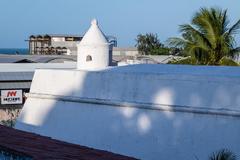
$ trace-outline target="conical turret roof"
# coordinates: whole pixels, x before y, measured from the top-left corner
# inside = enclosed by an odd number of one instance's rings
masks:
[[[101,30],[98,26],[98,23],[96,19],[93,19],[91,23],[91,27],[89,29],[85,34],[79,45],[104,45],[108,44],[108,42],[105,36]]]

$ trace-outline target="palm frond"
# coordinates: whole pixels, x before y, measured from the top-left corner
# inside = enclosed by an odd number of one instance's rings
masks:
[[[195,38],[196,42],[202,41],[200,42],[205,45],[207,47],[211,47],[211,45],[208,40],[204,35],[205,34],[203,34],[192,26],[187,24],[183,25],[180,25],[180,31],[187,34],[192,36],[190,40],[190,38],[187,40],[193,41],[193,37],[197,38],[196,39]]]
[[[214,22],[212,17],[211,14],[207,8],[201,8],[200,11],[195,14],[192,20],[192,24],[199,30],[204,34],[208,33],[213,35],[215,34],[214,31],[215,31],[213,27],[215,26],[211,24]]]
[[[238,58],[240,55],[240,47],[236,47],[238,48],[235,48],[231,50],[230,51],[230,56],[233,58]]]
[[[214,152],[209,158],[209,160],[236,160],[236,156],[230,151],[226,149],[223,149],[217,152]]]
[[[230,66],[239,66],[239,64],[237,62],[230,58],[224,57],[220,60],[219,65]]]
[[[221,18],[221,15],[219,18],[223,20],[221,20],[222,22],[221,24],[222,28],[222,34],[226,33],[228,30],[229,20],[227,14],[227,10],[224,10]]]
[[[184,40],[184,39],[176,37],[171,37],[173,38],[169,38],[166,42],[170,47],[177,47],[184,48],[187,43],[188,42]]]
[[[236,34],[240,32],[240,20],[239,20],[229,29],[228,34],[231,35]]]
[[[197,64],[206,64],[206,60],[210,58],[209,57],[208,51],[203,48],[202,47],[195,44],[189,43],[187,43],[186,47],[184,49],[185,53],[193,58],[196,59]]]

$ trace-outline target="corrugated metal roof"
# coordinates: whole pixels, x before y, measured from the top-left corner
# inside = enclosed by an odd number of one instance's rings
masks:
[[[124,47],[126,48],[120,47],[113,47],[113,51],[137,51],[139,50],[135,47]]]
[[[49,37],[81,37],[79,38],[84,37],[82,35],[72,34],[40,34],[36,35],[30,35],[29,38],[33,38],[44,37],[44,38]]]
[[[31,82],[0,82],[0,89],[29,89],[31,85]]]
[[[26,58],[23,58],[16,56],[17,57],[9,56],[8,57],[6,56],[2,57],[0,57],[0,63],[15,63],[24,59]]]
[[[83,35],[71,34],[47,34],[45,35],[40,35],[42,36],[46,36],[47,35],[51,37],[83,37]]]
[[[33,77],[34,73],[35,72],[0,72],[0,81],[31,81]]]
[[[76,67],[76,62],[62,63],[13,63],[15,62],[27,59],[27,60],[32,61],[38,61],[45,62],[52,61],[59,62],[55,60],[61,59],[59,61],[65,58],[65,57],[66,56],[33,56],[7,55],[0,55],[0,81],[31,81],[33,77],[34,73],[36,69],[46,68],[57,69],[75,69]],[[72,57],[66,57],[66,58],[70,61],[76,59],[76,55],[74,58],[74,56]],[[1,63],[3,62],[11,62],[9,63]]]
[[[59,59],[60,61],[60,59],[64,61],[64,60],[67,61],[77,61],[75,57],[63,57],[59,56],[61,57],[40,57],[36,59],[34,59],[35,62],[40,63],[48,63],[54,60],[55,60]]]
[[[48,63],[52,61],[50,60],[61,59],[67,61],[77,61],[77,56],[74,56],[70,55],[72,56],[62,55],[10,55],[0,54],[0,63],[17,63],[23,61],[33,62],[34,64],[34,62],[39,63]]]
[[[54,69],[75,69],[76,67],[76,62],[70,62],[68,63],[0,63],[0,75],[5,72],[33,72],[37,69],[45,68]]]

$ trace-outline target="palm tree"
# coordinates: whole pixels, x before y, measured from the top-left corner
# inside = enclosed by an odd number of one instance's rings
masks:
[[[190,24],[180,25],[180,31],[182,34],[182,38],[169,38],[168,42],[170,46],[181,47],[187,55],[191,57],[191,59],[195,59],[197,64],[212,65],[221,65],[226,61],[228,62],[238,56],[240,52],[240,47],[235,47],[236,43],[234,37],[240,30],[240,19],[233,25],[229,28],[229,22],[227,14],[227,10],[223,10],[216,8],[201,8],[193,17]],[[227,64],[233,64],[229,63]],[[234,64],[238,63],[233,63]]]
[[[209,160],[236,160],[236,156],[230,151],[226,149],[223,149],[219,151],[212,154],[209,158]]]

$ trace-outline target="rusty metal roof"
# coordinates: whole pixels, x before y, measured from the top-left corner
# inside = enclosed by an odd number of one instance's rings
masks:
[[[136,160],[133,158],[105,151],[86,147],[65,142],[53,139],[49,137],[42,136],[37,134],[27,132],[15,129],[0,125],[0,150],[4,150],[5,152],[9,152],[13,154],[22,155],[28,156],[35,160],[51,160],[55,159],[68,160]]]

